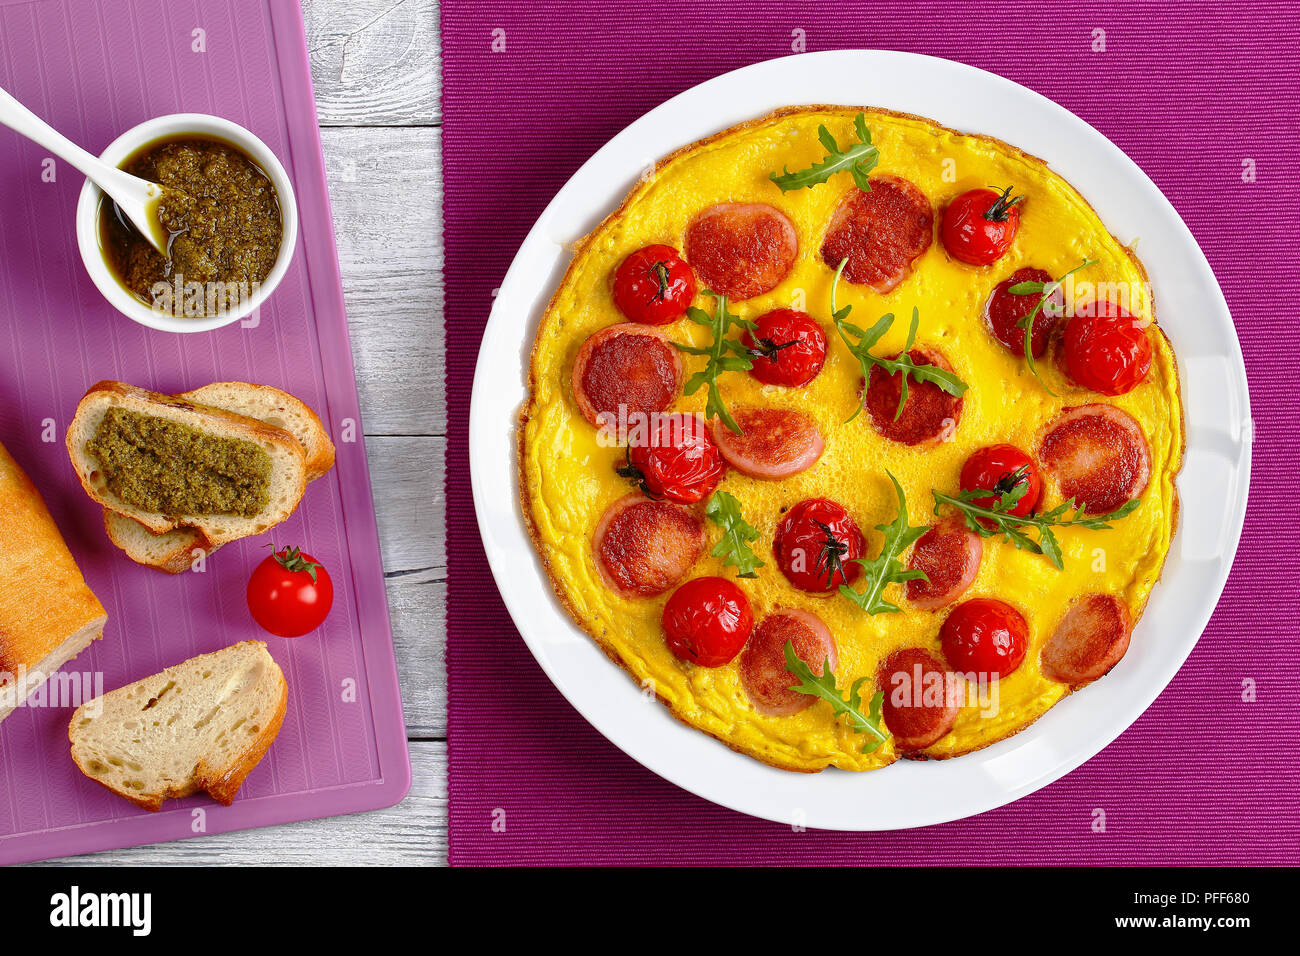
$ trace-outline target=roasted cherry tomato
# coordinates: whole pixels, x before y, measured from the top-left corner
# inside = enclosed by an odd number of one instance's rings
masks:
[[[957,605],[945,620],[940,631],[940,639],[945,657],[953,670],[966,674],[974,673],[991,679],[1009,675],[1019,667],[1025,655],[1028,638],[1027,623],[1019,611],[1004,602],[988,598],[975,598]]]
[[[749,603],[744,593],[735,583],[721,577],[700,577],[686,582],[672,594],[665,606],[662,620],[666,644],[672,653],[679,658],[706,667],[717,667],[727,664],[740,652],[752,632],[754,621]]]
[[[945,249],[955,258],[970,265],[988,265],[998,260],[1011,245],[1019,226],[1019,210],[1016,206],[1024,197],[1010,195],[1013,187],[1008,187],[1001,192],[985,188],[970,190],[956,197],[945,210],[941,226],[941,234]]]
[[[830,594],[842,584],[855,582],[864,571],[856,561],[864,556],[865,539],[857,524],[842,506],[830,499],[816,498],[802,501],[788,511],[778,527],[774,544],[774,552],[782,572],[795,587],[811,593]]]
[[[1130,314],[1117,306],[1102,305],[1100,310],[1111,314],[1075,316],[1066,325],[1063,340],[1061,361],[1067,375],[1078,384],[1106,395],[1119,395],[1130,391],[1146,378],[1151,364],[1153,349],[1145,328]]]
[[[962,491],[991,490],[997,494],[973,499],[977,506],[988,508],[997,503],[1001,495],[1023,484],[1027,486],[1023,495],[1009,513],[1021,517],[1029,515],[1039,503],[1042,493],[1042,478],[1038,466],[1027,453],[1010,444],[999,444],[979,449],[968,458],[961,470],[960,483]]]
[[[707,427],[698,416],[691,414],[663,414],[655,417],[646,436],[635,436],[627,451],[627,463],[617,471],[620,475],[634,480],[649,497],[689,504],[699,502],[711,494],[725,474],[726,464]]]
[[[259,625],[271,633],[283,637],[297,637],[316,629],[324,620],[332,607],[334,591],[328,571],[311,556],[293,546],[275,552],[256,567],[250,579],[247,590],[247,602],[252,615]]]
[[[1024,282],[1049,283],[1054,278],[1044,270],[1022,267],[995,287],[986,302],[984,314],[985,323],[991,334],[1012,354],[1023,357],[1025,336],[1018,323],[1036,308],[1042,296],[1041,292],[1019,294],[1010,292],[1011,287]],[[1040,358],[1045,354],[1052,335],[1060,321],[1060,310],[1063,297],[1059,288],[1050,295],[1049,303],[1034,316],[1031,343],[1033,358]]]
[[[650,245],[630,254],[616,270],[613,283],[613,295],[616,306],[630,321],[655,325],[668,324],[684,314],[696,294],[696,280],[691,268],[672,247],[665,245]]]
[[[767,313],[756,320],[756,330],[743,332],[742,342],[753,353],[753,365],[749,373],[763,384],[797,387],[807,385],[821,370],[825,362],[827,349],[827,339],[823,327],[806,313],[791,309],[779,309]]]

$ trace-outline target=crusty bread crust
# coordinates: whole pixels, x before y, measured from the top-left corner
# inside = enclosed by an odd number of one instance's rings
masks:
[[[0,720],[18,706],[41,682],[101,635],[108,615],[87,584],[33,482],[0,444],[0,540],[5,543],[0,549]]]
[[[241,415],[113,381],[103,381],[91,387],[81,401],[67,432],[66,442],[70,458],[85,491],[96,503],[135,519],[151,531],[160,534],[184,525],[200,530],[213,546],[265,531],[288,518],[296,510],[306,486],[305,451],[288,431]],[[272,500],[262,514],[252,518],[228,515],[183,515],[173,517],[132,507],[108,490],[94,462],[85,452],[85,447],[108,408],[115,405],[137,412],[178,421],[210,434],[255,442],[272,457]]]
[[[589,246],[613,223],[624,216],[633,201],[653,184],[657,173],[673,160],[733,135],[785,117],[828,110],[867,113],[868,123],[873,115],[916,120],[933,128],[984,142],[1009,155],[1048,165],[1045,161],[996,137],[953,130],[925,117],[884,108],[818,104],[784,107],[686,145],[658,160],[653,168],[591,232],[576,243],[567,269],[557,284],[538,327],[530,355],[527,386],[529,395],[519,413],[516,429],[518,454],[517,477],[522,515],[535,552],[549,580],[558,601],[572,619],[610,659],[636,681],[637,677],[615,648],[585,621],[553,568],[532,511],[531,487],[526,465],[526,428],[536,396],[540,360],[541,334]],[[803,772],[821,772],[827,765],[812,768],[786,764],[776,757],[726,739],[697,725],[689,716],[656,690],[656,695],[674,717],[686,725],[706,733],[732,749],[779,769]],[[978,750],[1014,735],[1035,721],[1029,722],[962,752],[934,757],[922,751],[899,756],[915,760],[948,759]],[[1174,383],[1180,417],[1181,449],[1185,457],[1186,419],[1180,394],[1181,386],[1176,373]],[[1148,273],[1135,252],[1111,234],[1147,283]],[[1173,490],[1171,521],[1176,534],[1180,516],[1176,485]],[[1167,335],[1155,323],[1155,300],[1152,292],[1152,326],[1168,341]],[[1131,609],[1134,628],[1146,607]],[[1088,199],[1075,190],[1096,218],[1100,220]],[[1182,456],[1171,471],[1175,478],[1182,469]]]

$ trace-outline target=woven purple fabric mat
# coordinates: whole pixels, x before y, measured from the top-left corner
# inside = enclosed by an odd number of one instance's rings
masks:
[[[1300,863],[1300,765],[1295,713],[1300,712],[1300,667],[1295,652],[1300,587],[1290,561],[1280,557],[1295,521],[1293,471],[1300,451],[1288,397],[1295,389],[1294,314],[1278,291],[1297,287],[1295,240],[1300,213],[1294,107],[1300,80],[1299,18],[1292,2],[1206,5],[1178,4],[962,4],[949,12],[929,3],[898,2],[888,5],[673,2],[596,10],[592,4],[443,0],[448,403],[450,860],[454,863],[790,863],[895,864],[932,863]],[[718,73],[791,52],[801,35],[808,50],[844,47],[908,50],[960,60],[1018,81],[1082,116],[1130,155],[1169,197],[1201,244],[1227,296],[1246,358],[1256,431],[1251,503],[1236,563],[1218,610],[1189,661],[1145,715],[1097,757],[1053,785],[1004,808],[940,827],[881,834],[798,832],[714,806],[652,775],[607,742],[565,702],[532,659],[499,599],[480,546],[469,486],[467,421],[474,362],[495,289],[529,227],[561,185],[605,141],[654,105]],[[1105,811],[1105,832],[1093,829],[1097,808]],[[1247,678],[1256,686],[1255,700],[1242,701]]]

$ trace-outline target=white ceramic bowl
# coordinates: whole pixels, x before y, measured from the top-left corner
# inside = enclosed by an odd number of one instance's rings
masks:
[[[184,113],[162,116],[149,120],[123,133],[105,149],[100,158],[115,167],[141,147],[160,138],[181,134],[205,134],[226,140],[242,148],[269,176],[278,194],[283,231],[279,255],[271,271],[255,293],[235,308],[214,316],[199,318],[179,317],[156,311],[125,288],[110,271],[100,245],[98,214],[102,191],[87,179],[83,187],[76,211],[76,234],[81,257],[93,282],[110,304],[133,321],[155,330],[182,333],[210,331],[246,318],[257,310],[271,295],[287,271],[295,249],[298,224],[296,200],[290,180],[278,158],[258,137],[234,122],[207,114]]]
[[[598,151],[562,188],[526,238],[496,295],[478,359],[470,415],[470,461],[476,512],[488,561],[515,624],[545,672],[581,714],[616,745],[659,775],[709,800],[755,816],[810,827],[850,830],[885,830],[940,823],[1001,806],[1049,784],[1096,754],[1138,718],[1169,682],[1198,640],[1222,592],[1243,526],[1253,437],[1245,369],[1231,316],[1210,267],[1186,225],[1151,180],[1114,145],[1076,116],[1038,94],[1001,77],[953,61],[890,51],[832,51],[768,61],[717,77],[674,98],[635,122]],[[527,365],[538,322],[571,257],[573,246],[615,207],[648,164],[678,147],[781,106],[810,103],[871,105],[924,115],[955,129],[991,134],[1045,159],[1092,203],[1110,230],[1124,243],[1136,242],[1153,284],[1158,319],[1178,353],[1187,417],[1187,450],[1180,479],[1181,521],[1165,570],[1125,657],[1107,677],[1064,700],[1024,732],[957,760],[901,763],[870,773],[776,771],[675,720],[607,658],[560,607],[532,546],[518,503],[516,421],[527,394]],[[1142,755],[1149,760],[1181,759],[1167,750]]]

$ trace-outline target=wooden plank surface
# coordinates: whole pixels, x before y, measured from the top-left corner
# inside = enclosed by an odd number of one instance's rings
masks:
[[[445,864],[447,846],[445,622],[446,587],[445,524],[442,495],[446,426],[444,383],[438,9],[434,0],[302,0],[336,237],[355,362],[411,756],[413,783],[408,799],[388,810],[56,860],[51,864],[238,865],[322,865]]]

